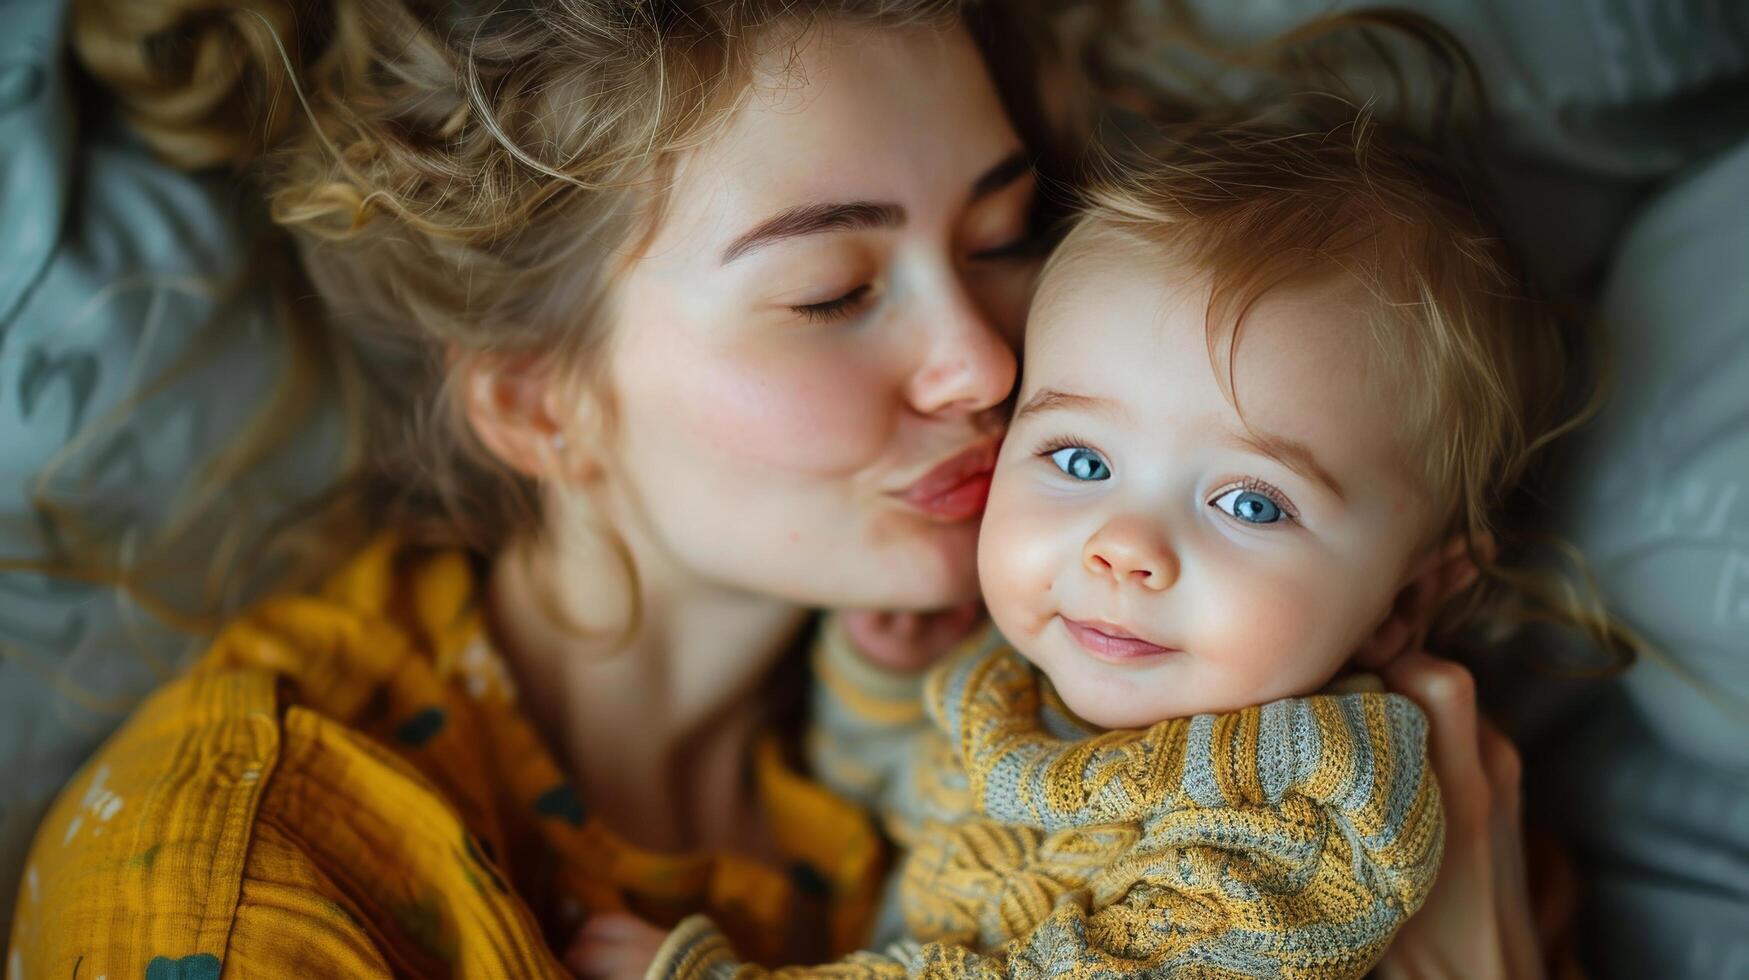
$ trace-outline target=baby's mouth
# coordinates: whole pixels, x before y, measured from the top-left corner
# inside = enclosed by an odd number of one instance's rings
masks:
[[[1088,652],[1097,658],[1107,662],[1127,664],[1152,659],[1180,651],[1175,648],[1164,646],[1140,637],[1118,625],[1098,620],[1081,621],[1058,615],[1068,633]]]

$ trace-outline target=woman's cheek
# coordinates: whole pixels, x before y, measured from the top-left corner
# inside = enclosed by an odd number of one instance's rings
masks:
[[[794,350],[780,352],[764,351],[742,356],[696,359],[683,382],[689,385],[689,396],[673,402],[677,411],[688,413],[683,421],[694,441],[751,465],[816,476],[842,475],[861,469],[882,456],[893,431],[895,386],[887,385],[870,363],[834,352]]]
[[[1043,261],[1012,262],[988,272],[972,285],[981,308],[1000,332],[1017,352],[1022,350],[1027,313],[1032,297],[1032,286]]]

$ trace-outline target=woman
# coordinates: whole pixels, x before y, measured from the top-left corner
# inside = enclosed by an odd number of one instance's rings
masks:
[[[756,959],[796,963],[848,952],[862,937],[882,868],[868,820],[788,767],[767,708],[812,607],[935,610],[974,598],[974,533],[1032,272],[1027,230],[1035,188],[1021,140],[958,4],[939,2],[627,4],[571,2],[460,19],[394,0],[357,0],[295,23],[275,6],[179,21],[196,3],[87,5],[79,28],[82,57],[112,84],[144,74],[158,87],[124,87],[137,126],[163,151],[191,164],[270,153],[252,163],[319,299],[317,343],[334,346],[363,431],[361,475],[335,505],[321,543],[360,551],[317,595],[272,599],[225,629],[196,670],[152,697],[69,787],[40,829],[14,927],[14,975],[561,975],[550,948],[588,914],[623,909],[662,923],[706,910]],[[1405,975],[1475,963],[1478,942],[1513,976],[1536,966],[1520,893],[1510,748],[1479,726],[1461,669],[1414,657],[1393,678],[1433,715],[1440,773],[1455,812],[1448,875],[1387,966]],[[186,35],[216,43],[255,42],[246,73]],[[266,119],[264,139],[224,115]],[[161,71],[178,50],[188,74]]]

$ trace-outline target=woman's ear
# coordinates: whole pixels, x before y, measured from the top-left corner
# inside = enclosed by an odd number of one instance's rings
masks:
[[[597,469],[596,461],[585,451],[585,439],[580,437],[581,412],[565,398],[559,372],[541,357],[465,354],[452,359],[463,412],[474,434],[491,455],[521,474],[537,480],[572,482],[588,479]]]
[[[1365,670],[1379,670],[1404,653],[1423,645],[1433,619],[1445,602],[1475,582],[1480,573],[1462,534],[1452,536],[1414,567],[1400,588],[1386,617],[1362,644],[1355,657],[1355,664]],[[1491,535],[1486,535],[1476,543],[1482,560],[1491,561],[1494,546]]]

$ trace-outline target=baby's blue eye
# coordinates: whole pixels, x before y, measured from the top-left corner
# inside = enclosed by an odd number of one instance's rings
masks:
[[[1237,489],[1224,494],[1213,502],[1216,507],[1244,522],[1259,525],[1268,525],[1278,523],[1287,517],[1280,505],[1264,494],[1249,490]]]
[[[1075,479],[1083,481],[1101,481],[1111,478],[1109,466],[1097,452],[1083,447],[1066,447],[1050,453],[1050,459],[1058,468]]]

